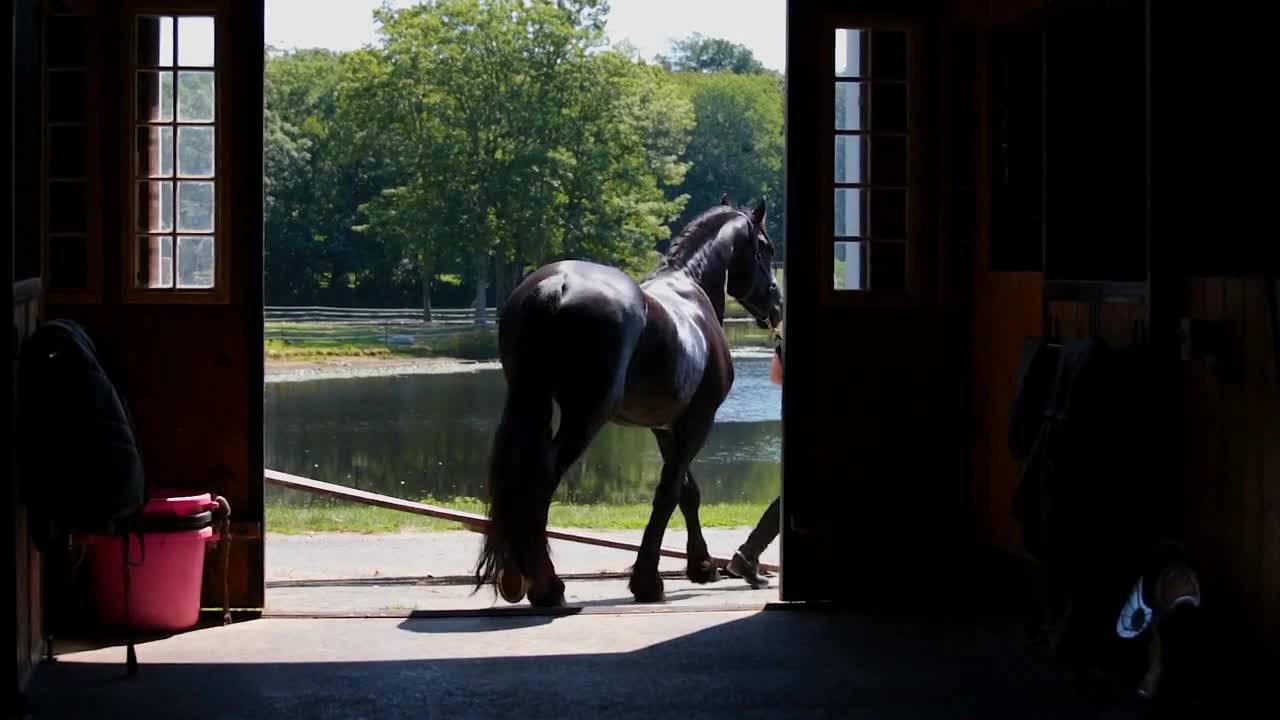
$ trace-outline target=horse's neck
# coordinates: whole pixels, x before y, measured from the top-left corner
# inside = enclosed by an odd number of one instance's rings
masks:
[[[727,300],[726,284],[727,272],[722,261],[714,248],[708,248],[698,262],[691,263],[682,270],[685,276],[693,283],[699,286],[707,296],[715,312],[717,320],[723,322],[725,316]]]
[[[723,278],[723,273],[721,273],[721,279],[719,283],[702,281],[694,281],[703,289],[711,303],[716,315],[717,320],[723,322],[725,316],[726,310],[727,295],[725,291],[725,284]]]
[[[717,320],[723,322],[727,300],[726,284],[727,280],[727,269],[732,257],[732,253],[722,236],[717,235],[693,252],[675,267],[670,266],[654,274],[653,279],[666,275],[678,274],[700,287],[708,298],[716,314]]]

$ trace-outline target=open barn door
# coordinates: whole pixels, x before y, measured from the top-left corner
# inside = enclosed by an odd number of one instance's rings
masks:
[[[787,188],[788,208],[787,371],[784,389],[783,570],[781,593],[784,600],[863,600],[896,592],[916,577],[931,582],[963,529],[967,477],[962,407],[966,401],[964,329],[948,299],[950,293],[940,261],[945,243],[936,223],[941,202],[936,145],[935,19],[925,10],[912,14],[911,3],[795,2],[788,3]]]
[[[262,497],[262,258],[262,109],[264,7],[262,0],[123,0],[111,3],[67,0],[43,3],[44,154],[41,231],[49,318],[67,317],[85,324],[104,354],[116,361],[135,422],[150,487],[218,493],[231,503],[234,538],[225,575],[221,563],[206,562],[203,605],[222,608],[226,583],[232,608],[261,608],[263,600]]]

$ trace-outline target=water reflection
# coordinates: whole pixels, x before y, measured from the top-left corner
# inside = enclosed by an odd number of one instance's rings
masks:
[[[504,382],[499,371],[451,375],[421,375],[269,384],[265,403],[267,468],[407,499],[481,497],[493,429],[502,409]],[[693,469],[706,502],[765,502],[775,497],[780,486],[780,389],[768,382],[768,351],[735,358],[736,382]],[[609,425],[600,433],[579,462],[567,472],[556,496],[561,502],[614,503],[649,502],[659,477],[662,462],[650,431]],[[314,498],[268,486],[268,500],[298,503],[319,502]]]

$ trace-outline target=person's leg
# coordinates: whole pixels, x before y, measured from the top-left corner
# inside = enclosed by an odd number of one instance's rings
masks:
[[[762,515],[757,525],[749,535],[746,541],[740,548],[746,557],[754,562],[767,547],[778,536],[780,525],[780,498],[776,498]]]
[[[763,514],[745,542],[740,547],[728,564],[727,570],[731,575],[742,578],[754,587],[767,586],[768,580],[759,573],[759,556],[778,535],[780,527],[780,498],[776,498]]]

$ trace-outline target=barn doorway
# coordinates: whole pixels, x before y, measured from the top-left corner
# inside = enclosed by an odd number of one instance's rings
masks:
[[[447,511],[481,513],[493,431],[501,414],[505,385],[497,358],[495,310],[523,274],[556,258],[588,259],[622,268],[637,279],[653,269],[669,238],[726,194],[736,206],[768,201],[768,234],[777,247],[773,273],[785,290],[785,201],[782,175],[786,2],[705,2],[659,11],[651,0],[614,0],[606,13],[589,2],[527,7],[505,15],[477,2],[348,2],[318,21],[311,4],[298,0],[265,1],[265,300],[264,327],[265,573],[267,613],[458,611],[509,605],[485,590],[473,595],[471,577],[482,537],[457,521],[356,502],[343,489]],[[730,557],[781,493],[781,387],[768,378],[777,339],[731,300],[724,325],[733,349],[735,384],[693,469],[702,492],[701,520],[712,555]],[[657,444],[648,430],[607,425],[561,481],[548,524],[610,544],[639,544],[662,466]],[[551,551],[571,606],[610,607],[633,604],[626,579],[635,551],[553,538]],[[778,598],[780,542],[774,538],[761,555],[769,586],[754,589],[738,577],[700,586],[684,580],[682,558],[661,559],[669,605],[761,606]],[[676,511],[664,537],[664,547],[685,550],[684,521]],[[446,151],[465,144],[470,132],[481,142],[476,153]],[[477,195],[493,210],[467,214]]]

